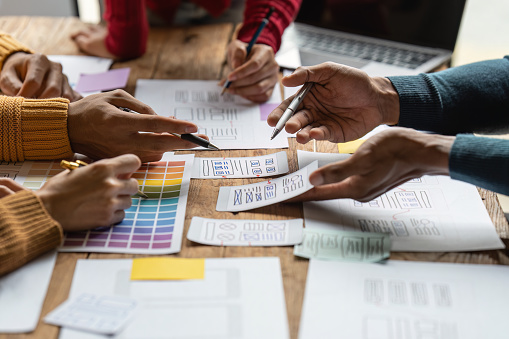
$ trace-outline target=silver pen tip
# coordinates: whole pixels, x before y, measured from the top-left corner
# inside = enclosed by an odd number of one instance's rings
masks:
[[[216,150],[220,150],[220,148],[212,143],[209,142],[208,148],[214,149]]]
[[[279,134],[280,130],[279,130],[276,128],[275,128],[270,139],[271,140],[272,140]]]

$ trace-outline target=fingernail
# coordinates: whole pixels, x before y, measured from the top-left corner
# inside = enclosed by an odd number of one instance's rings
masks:
[[[314,186],[319,186],[323,184],[324,183],[324,179],[322,175],[319,173],[312,173],[309,178],[310,183]]]
[[[197,131],[197,127],[193,126],[188,126],[185,128],[185,132],[188,133],[196,133]]]

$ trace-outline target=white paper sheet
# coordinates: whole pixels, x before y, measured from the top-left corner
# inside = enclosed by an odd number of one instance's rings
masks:
[[[31,332],[36,328],[56,260],[57,253],[54,251],[46,254],[40,257],[7,275],[0,278],[0,333],[16,333]]]
[[[237,149],[288,148],[288,140],[284,138],[270,139],[273,128],[269,127],[265,121],[261,120],[261,112],[260,105],[252,103],[242,97],[229,94],[220,95],[222,87],[218,86],[216,81],[192,80],[156,80],[138,79],[136,89],[136,98],[151,106],[161,116],[174,116],[179,119],[190,121],[199,126],[199,133],[207,135],[213,143],[222,149]],[[274,90],[272,98],[268,102],[278,103],[281,101],[279,86]]]
[[[509,283],[509,269],[503,266],[389,261],[383,264],[341,263],[329,261],[311,260],[308,274],[299,334],[300,339],[356,338],[363,339],[472,339],[483,338],[498,339],[507,338],[506,307],[509,301],[507,290]]]
[[[106,260],[78,260],[70,292],[70,297],[83,293],[104,294],[130,297],[136,299],[139,304],[137,312],[131,323],[117,336],[109,337],[80,332],[68,329],[61,329],[60,339],[124,338],[198,338],[202,339],[231,338],[255,338],[280,339],[289,338],[286,310],[279,258],[223,258],[219,259],[205,259],[205,280],[169,281],[130,281],[130,275],[132,264],[132,259]]]
[[[15,179],[19,173],[20,170],[23,164],[23,162],[13,162],[1,161],[0,164],[0,177],[7,178]]]
[[[318,168],[318,162],[313,162],[304,168],[285,176],[257,183],[239,186],[224,186],[220,188],[216,208],[217,211],[241,211],[253,209],[277,203],[297,196],[309,190],[313,187],[309,182],[309,174]]]
[[[53,325],[71,328],[99,334],[117,334],[127,323],[134,314],[137,305],[137,301],[131,298],[112,296],[98,295],[83,293],[75,298],[67,300],[52,311],[44,318],[45,322]]]
[[[285,150],[277,153],[260,156],[252,157],[213,158],[208,158],[196,157],[193,168],[192,178],[207,179],[236,178],[247,178],[273,176],[289,172],[287,156]]]
[[[444,176],[425,176],[408,182],[367,203],[361,203],[351,199],[339,199],[304,203],[305,228],[353,230],[373,232],[391,232],[392,251],[466,251],[504,248],[475,186],[454,180]],[[310,152],[298,151],[299,166],[305,166],[310,162],[320,158],[320,166],[330,160],[344,159],[346,155],[332,154],[322,154]]]
[[[193,217],[191,223],[187,236],[187,239],[195,242],[209,245],[224,246],[281,246],[294,245],[302,242],[303,236],[303,219],[279,220],[246,220],[224,219],[212,219],[197,217]]]
[[[95,73],[100,73],[108,71],[114,61],[111,59],[89,56],[61,55],[49,55],[48,58],[52,61],[61,63],[63,72],[68,78],[69,83],[73,89],[75,88],[82,73],[90,74]],[[79,94],[86,96],[100,92],[88,92]]]

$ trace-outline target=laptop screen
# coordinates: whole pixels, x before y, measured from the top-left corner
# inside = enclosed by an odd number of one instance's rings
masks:
[[[411,44],[430,47],[446,49],[452,51],[455,45],[466,0],[331,0],[303,0],[298,16],[296,21],[320,27]]]

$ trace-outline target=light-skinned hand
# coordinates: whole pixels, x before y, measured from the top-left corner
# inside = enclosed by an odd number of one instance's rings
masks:
[[[52,218],[59,222],[64,231],[76,231],[110,225],[120,222],[125,216],[124,210],[131,206],[131,196],[137,192],[138,186],[137,180],[129,177],[140,167],[141,163],[139,158],[131,154],[127,154],[115,158],[102,160],[89,165],[71,171],[67,170],[55,176],[45,183],[41,189],[35,192]]]
[[[81,51],[89,55],[107,58],[116,59],[117,57],[108,51],[105,41],[108,33],[108,31],[106,27],[99,25],[92,25],[94,26],[89,26],[71,35],[71,37],[77,45]]]
[[[114,91],[91,95],[69,105],[68,116],[68,130],[71,146],[74,152],[83,154],[93,159],[107,158],[129,153],[137,154],[143,162],[159,160],[165,152],[177,149],[184,149],[197,147],[197,145],[166,133],[171,132],[180,134],[197,132],[197,126],[193,123],[173,118],[156,115],[152,108],[133,97],[123,90],[114,90]],[[141,114],[125,112],[117,107],[127,108]],[[203,138],[208,139],[206,135],[198,135]]]
[[[292,134],[296,133],[298,143],[306,143],[311,140],[327,140],[333,142],[346,142],[360,138],[380,124],[396,124],[399,119],[399,97],[388,78],[370,77],[363,71],[343,65],[328,62],[316,66],[306,67],[300,67],[292,74],[282,79],[283,86],[294,87],[302,85],[306,82],[311,82],[315,83],[296,112],[288,121],[285,126],[286,131]],[[268,116],[267,121],[270,126],[276,126],[279,119],[294,97],[294,95],[285,100]]]
[[[295,201],[322,200],[344,198],[349,198],[364,202],[371,200],[393,188],[411,179],[420,177],[424,175],[449,175],[449,154],[456,137],[422,133],[411,129],[394,127],[377,134],[365,141],[353,155],[346,160],[338,162],[322,167],[310,174],[309,180],[316,187],[292,200]]]
[[[13,180],[14,179],[8,178],[0,178],[0,198],[10,195],[22,190],[26,190],[27,189]]]
[[[4,63],[3,67],[0,74],[0,88],[4,94],[14,96],[22,96],[28,98],[45,98],[64,97],[71,101],[75,101],[81,98],[80,94],[72,90],[67,78],[62,72],[62,68],[61,64],[50,61],[45,55],[39,54],[31,54],[23,52],[18,52],[9,56]]]
[[[226,79],[232,82],[228,90],[229,93],[236,94],[254,102],[266,102],[271,96],[278,79],[279,66],[275,60],[274,51],[270,46],[262,44],[254,44],[249,55],[246,55],[247,44],[239,40],[234,40],[229,45],[227,49],[227,59],[229,67],[234,71],[230,72]],[[226,80],[224,78],[220,83],[221,87]]]

